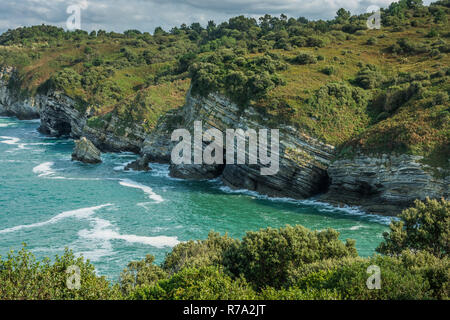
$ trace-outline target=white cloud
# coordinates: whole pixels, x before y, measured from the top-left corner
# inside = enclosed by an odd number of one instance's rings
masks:
[[[245,1],[241,0],[24,0],[20,1],[0,0],[0,33],[9,28],[42,24],[50,24],[64,27],[67,17],[66,8],[72,4],[79,4],[83,9],[81,15],[81,27],[86,30],[101,29],[120,32],[129,29],[136,29],[152,32],[158,25],[168,30],[183,23],[189,24],[196,21],[206,25],[208,20],[214,20],[219,23],[235,15],[258,16],[266,14],[278,15],[282,13],[295,17],[304,16],[310,19],[329,19],[334,17],[336,11],[342,7],[354,13],[363,13],[371,4],[386,8],[393,0],[249,0]]]

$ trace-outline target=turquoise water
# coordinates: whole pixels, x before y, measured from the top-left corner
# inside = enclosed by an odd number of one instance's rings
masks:
[[[162,261],[165,255],[173,246],[182,241],[206,238],[209,231],[227,232],[234,237],[241,237],[249,230],[300,224],[315,230],[319,230],[331,227],[340,231],[342,239],[356,239],[358,252],[364,256],[372,255],[376,246],[382,241],[382,233],[387,230],[388,218],[366,215],[355,209],[339,209],[310,200],[269,199],[247,191],[231,191],[219,181],[191,182],[169,178],[167,165],[152,164],[153,171],[147,173],[127,172],[123,170],[125,164],[135,159],[135,155],[127,153],[103,155],[104,163],[97,165],[87,165],[70,161],[74,141],[47,137],[37,132],[39,121],[21,121],[3,117],[0,121],[0,255],[4,256],[12,249],[20,249],[23,242],[40,258],[63,253],[65,246],[91,260],[99,274],[115,279],[129,261],[143,258],[147,254],[153,254],[158,262]]]

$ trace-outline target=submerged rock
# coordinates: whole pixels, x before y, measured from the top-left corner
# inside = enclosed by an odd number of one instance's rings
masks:
[[[75,146],[74,151],[72,155],[72,160],[79,161],[86,163],[92,164],[101,163],[101,153],[93,144],[93,143],[84,137],[79,140],[75,140]]]
[[[126,166],[124,170],[127,171],[133,170],[134,171],[142,171],[147,172],[151,170],[152,170],[149,166],[149,159],[145,156],[144,156],[130,163]]]

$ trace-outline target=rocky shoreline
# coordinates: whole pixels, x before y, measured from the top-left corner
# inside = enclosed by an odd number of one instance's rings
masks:
[[[238,165],[234,164],[214,165],[170,165],[170,175],[177,178],[201,180],[220,177],[227,186],[236,189],[246,189],[270,196],[303,199],[319,195],[320,200],[339,205],[355,205],[370,213],[385,215],[396,215],[416,199],[449,197],[450,175],[441,170],[439,176],[434,173],[440,169],[430,167],[420,163],[420,157],[406,155],[394,156],[385,155],[376,157],[358,155],[354,159],[336,160],[334,147],[287,126],[280,126],[280,170],[275,176],[261,176],[260,165]],[[160,118],[156,127],[152,132],[146,134],[140,126],[127,127],[122,135],[116,134],[117,119],[113,116],[110,121],[100,128],[92,128],[86,124],[90,116],[89,111],[81,112],[77,109],[75,101],[58,91],[49,91],[46,95],[38,94],[33,97],[23,97],[8,86],[9,78],[14,76],[15,72],[13,68],[2,68],[0,72],[0,115],[15,116],[20,119],[41,119],[40,131],[51,136],[69,136],[75,139],[84,137],[102,152],[114,152],[129,151],[142,155],[140,159],[133,168],[148,168],[148,162],[170,163],[170,156],[174,143],[170,140],[173,129],[182,128],[193,130],[193,121],[202,121],[204,130],[215,128],[223,131],[227,128],[242,129],[262,129],[266,120],[250,107],[244,111],[228,99],[218,94],[210,94],[206,97],[199,97],[188,94],[185,105],[179,109],[168,113]]]

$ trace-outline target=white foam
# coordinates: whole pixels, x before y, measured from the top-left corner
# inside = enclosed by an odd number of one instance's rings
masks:
[[[352,206],[348,206],[338,207],[331,204],[319,201],[312,199],[303,200],[299,200],[291,198],[270,197],[266,195],[263,195],[255,191],[251,191],[246,189],[242,189],[234,190],[224,185],[223,186],[221,182],[220,190],[226,193],[239,194],[250,196],[259,199],[267,200],[277,202],[282,202],[300,205],[315,206],[319,211],[326,212],[341,212],[352,215],[363,216],[369,220],[380,223],[385,224],[389,224],[395,218],[391,217],[384,216],[372,214],[368,214],[358,207]]]
[[[27,225],[20,225],[15,227],[9,228],[2,230],[0,230],[0,234],[5,233],[9,233],[24,229],[38,228],[44,226],[54,224],[64,219],[70,218],[85,219],[92,215],[98,210],[111,205],[112,204],[105,204],[100,206],[84,208],[71,211],[67,211],[60,214],[46,221],[36,223]]]
[[[122,163],[115,163],[119,166],[116,166],[112,169],[115,171],[124,171],[126,166],[129,164],[130,164],[134,161],[128,161],[130,162]],[[130,170],[126,172],[134,171],[135,170]]]
[[[0,123],[0,128],[3,128],[8,127],[12,125],[11,123]]]
[[[164,199],[159,195],[153,192],[152,188],[148,186],[143,185],[139,183],[129,179],[123,179],[119,181],[119,184],[123,186],[142,190],[142,191],[148,195],[150,199],[154,200],[156,203],[160,203],[164,201]]]
[[[3,141],[0,141],[0,143],[6,144],[9,145],[18,145],[16,146],[20,149],[25,149],[25,144],[21,143],[18,142],[22,141],[18,138],[16,137],[3,136],[0,136],[0,139],[3,139]]]
[[[52,162],[45,162],[33,168],[33,173],[38,174],[39,177],[43,177],[52,175],[56,172],[52,169],[52,166],[55,164]]]
[[[80,237],[93,240],[111,241],[112,240],[121,240],[132,243],[138,243],[148,245],[159,248],[169,247],[173,247],[180,243],[176,237],[160,236],[151,237],[128,234],[121,234],[117,231],[113,229],[111,223],[106,220],[98,218],[94,218],[93,221],[96,224],[92,230],[81,230],[78,234]]]

